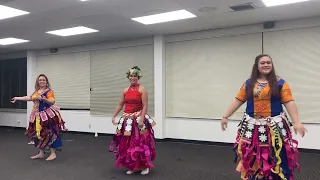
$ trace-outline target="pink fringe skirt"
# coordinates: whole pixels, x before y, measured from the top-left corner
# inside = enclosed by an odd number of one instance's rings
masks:
[[[278,116],[262,119],[255,119],[245,114],[244,118],[239,125],[236,141],[234,147],[236,154],[236,162],[237,166],[236,171],[240,173],[243,180],[294,180],[293,173],[294,169],[299,169],[298,158],[298,142],[292,138],[290,127],[291,125],[286,115],[284,113]]]
[[[141,128],[138,127],[138,123],[140,111],[136,113],[128,114],[124,113],[123,117],[120,118],[119,123],[117,127],[116,133],[113,138],[109,147],[109,151],[114,152],[116,159],[116,167],[121,166],[133,171],[148,168],[154,168],[153,162],[156,156],[156,152],[154,136],[154,132],[152,126],[155,126],[155,121],[147,114],[144,121],[144,126]]]

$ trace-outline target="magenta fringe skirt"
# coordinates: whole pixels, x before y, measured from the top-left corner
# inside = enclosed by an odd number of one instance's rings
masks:
[[[141,129],[138,126],[139,114],[141,112],[131,113],[132,114],[124,113],[120,119],[117,128],[116,133],[113,138],[109,147],[109,151],[114,152],[116,159],[116,167],[123,167],[133,171],[139,170],[147,168],[154,168],[153,162],[156,156],[156,152],[153,127],[157,123],[148,115],[145,116],[144,125]]]
[[[236,154],[236,165],[237,163],[236,171],[241,174],[241,179],[246,180],[294,180],[293,172],[295,169],[299,169],[298,158],[298,142],[292,138],[290,127],[291,125],[284,113],[278,116],[262,119],[254,119],[246,114],[240,125],[234,147]]]

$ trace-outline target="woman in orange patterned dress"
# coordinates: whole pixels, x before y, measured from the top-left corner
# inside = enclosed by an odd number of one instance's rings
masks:
[[[34,141],[35,145],[39,150],[39,153],[31,158],[32,159],[44,158],[44,154],[45,150],[50,150],[50,155],[46,160],[50,161],[55,159],[56,155],[55,150],[62,147],[62,141],[60,132],[63,130],[66,130],[64,125],[65,123],[62,119],[58,107],[54,105],[55,101],[54,92],[51,90],[49,80],[44,74],[40,74],[37,78],[35,84],[35,92],[31,96],[17,97],[12,98],[12,103],[15,103],[17,101],[33,101],[34,103],[33,109],[31,113],[29,123],[26,132],[26,134],[30,140]]]
[[[299,168],[298,159],[298,142],[292,138],[290,127],[292,125],[289,121],[283,109],[284,104],[293,122],[293,129],[303,137],[306,131],[299,119],[295,102],[288,83],[284,80],[276,76],[275,70],[270,55],[263,54],[256,57],[253,67],[251,77],[244,83],[239,92],[223,116],[221,123],[223,132],[227,128],[228,119],[243,103],[247,102],[246,111],[243,119],[239,125],[234,149],[237,156],[236,161],[237,165],[236,170],[241,174],[241,178],[245,180],[264,180],[268,179],[279,180],[293,180],[293,172],[295,168]]]

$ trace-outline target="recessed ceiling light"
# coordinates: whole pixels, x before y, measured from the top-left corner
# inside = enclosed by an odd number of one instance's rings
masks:
[[[267,5],[267,7],[274,6],[283,5],[296,3],[301,2],[310,1],[308,0],[262,0],[266,7]]]
[[[46,32],[49,34],[51,34],[61,36],[68,36],[84,34],[98,32],[98,30],[92,29],[86,27],[80,26],[76,27],[70,28],[65,29],[57,30]]]
[[[29,40],[20,39],[9,37],[11,38],[8,38],[0,39],[0,45],[9,45],[22,43],[29,42]]]
[[[14,17],[24,15],[31,13],[29,12],[24,11],[17,9],[16,9],[9,7],[1,5],[0,6],[0,20]]]
[[[81,0],[79,1],[85,2],[86,1],[90,1],[88,0]]]
[[[163,13],[146,16],[138,17],[136,18],[132,18],[132,20],[139,22],[146,25],[160,23],[184,19],[193,18],[197,16],[185,10],[177,10],[179,11],[175,11]]]

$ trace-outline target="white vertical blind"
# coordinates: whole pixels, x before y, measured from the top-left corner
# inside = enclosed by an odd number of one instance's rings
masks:
[[[130,85],[129,81],[126,77],[126,72],[134,66],[138,66],[141,68],[143,76],[140,81],[141,85],[145,87],[148,93],[149,100],[148,113],[153,116],[154,112],[154,80],[153,57],[153,45],[142,45],[140,46],[126,47],[113,49],[93,51],[91,53],[91,89],[92,87],[91,96],[91,107],[90,111],[92,115],[112,115],[120,100],[123,90]]]
[[[90,109],[90,61],[89,52],[77,52],[75,53],[61,54],[42,56],[37,56],[38,66],[38,74],[45,74],[48,78],[53,90],[55,94],[56,101],[56,105],[61,108],[70,109]]]
[[[310,27],[306,28],[268,32],[264,33],[264,52],[270,55],[273,59],[273,60],[277,74],[288,82],[290,86],[298,108],[300,120],[306,123],[320,123],[319,115],[320,99],[320,70],[319,72],[320,66],[320,27]]]
[[[216,119],[220,119],[226,109],[239,90],[242,85],[250,76],[255,57],[262,52],[262,33],[252,34],[207,39],[166,43],[166,94],[167,110],[166,115],[170,117],[201,118]],[[237,119],[242,119],[245,106],[243,106],[230,118]]]

